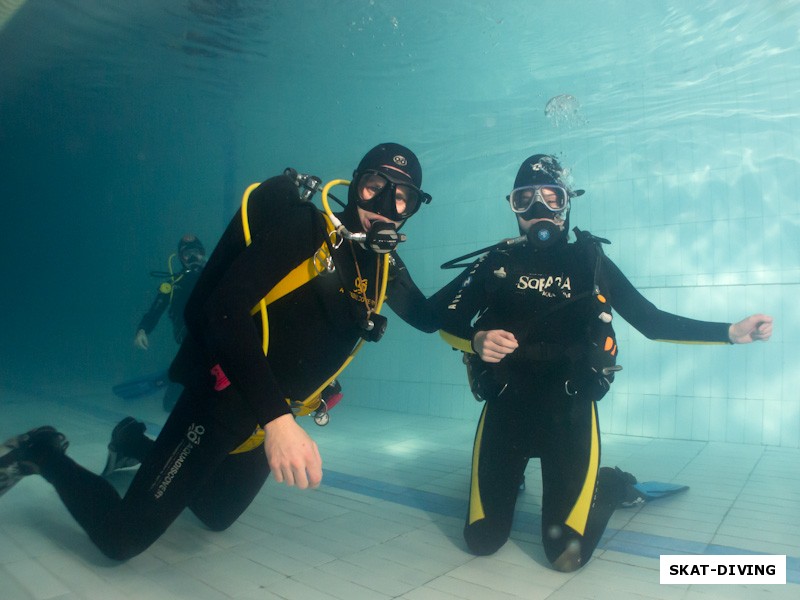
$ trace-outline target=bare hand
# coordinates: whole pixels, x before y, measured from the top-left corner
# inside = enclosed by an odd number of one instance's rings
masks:
[[[737,344],[744,344],[759,340],[766,341],[771,337],[773,329],[773,317],[762,314],[756,314],[747,317],[739,322],[732,324],[729,328],[729,338],[732,343]]]
[[[503,358],[517,349],[519,345],[514,335],[510,332],[498,329],[497,330],[481,331],[477,332],[473,339],[473,348],[483,361],[489,363],[499,363]]]
[[[264,449],[270,469],[276,482],[304,489],[310,487],[315,488],[319,486],[322,478],[321,458],[317,445],[313,440],[296,422],[291,414],[286,414],[271,421],[264,427],[265,431]]]
[[[148,337],[146,333],[143,329],[139,329],[136,334],[134,341],[134,346],[142,350],[147,350],[149,347],[149,342]]]

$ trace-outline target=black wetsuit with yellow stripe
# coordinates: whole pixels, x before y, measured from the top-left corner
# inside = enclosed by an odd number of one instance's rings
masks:
[[[573,349],[586,344],[599,317],[592,293],[596,278],[608,302],[623,318],[650,339],[728,343],[728,324],[698,321],[663,312],[643,297],[607,256],[600,254],[598,277],[583,245],[564,243],[548,250],[531,250],[527,245],[490,253],[477,261],[434,297],[451,344],[469,352],[475,331],[501,329],[513,332],[521,346],[490,371],[509,385],[498,398],[487,400],[478,427],[474,446],[471,491],[465,538],[470,549],[479,555],[495,552],[509,537],[518,490],[529,457],[540,457],[543,481],[542,536],[547,557],[558,568],[569,571],[586,563],[595,548],[618,501],[619,485],[599,471],[600,445],[596,402],[565,393],[565,382],[571,374]]]
[[[336,272],[319,274],[268,306],[269,344],[267,357],[263,356],[261,316],[252,309],[290,272],[324,248],[328,230],[321,212],[309,204],[300,204],[296,186],[283,175],[264,182],[250,194],[248,216],[253,243],[245,244],[240,212],[231,221],[205,267],[184,311],[188,332],[169,374],[186,388],[154,443],[142,434],[122,452],[143,461],[123,499],[105,480],[83,469],[62,453],[55,453],[42,463],[42,473],[55,487],[68,508],[96,544],[107,555],[120,560],[136,555],[153,543],[185,508],[189,507],[204,524],[216,531],[231,525],[252,501],[270,473],[264,452],[258,443],[249,451],[240,451],[256,428],[290,412],[286,399],[302,399],[324,385],[348,358],[360,337],[367,303],[375,304],[381,275],[379,256],[347,241],[332,250]],[[425,300],[396,256],[386,298],[393,310],[415,327],[433,332]],[[343,215],[347,227],[358,230],[350,217]]]

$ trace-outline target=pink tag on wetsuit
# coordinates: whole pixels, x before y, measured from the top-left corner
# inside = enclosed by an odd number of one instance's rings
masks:
[[[210,369],[211,374],[215,377],[216,380],[214,386],[215,391],[221,391],[230,386],[230,382],[219,364],[217,364]]]

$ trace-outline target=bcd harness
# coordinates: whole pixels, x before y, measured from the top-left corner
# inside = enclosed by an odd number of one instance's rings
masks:
[[[327,214],[322,212],[326,228],[326,238],[319,248],[308,258],[284,276],[250,311],[252,316],[259,314],[262,327],[262,350],[266,358],[269,350],[269,327],[267,309],[269,305],[304,285],[320,274],[336,270],[333,260],[333,249],[339,247],[343,240],[338,237],[335,227]],[[356,344],[341,366],[327,380],[305,399],[285,399],[295,416],[306,416],[314,413],[315,422],[319,425],[325,425],[328,421],[327,407],[324,402],[323,393],[350,363],[365,341],[363,336]],[[378,314],[385,299],[389,268],[389,255],[385,254],[379,257],[380,285],[374,313]],[[244,192],[241,208],[241,215],[244,236],[246,247],[252,243],[248,214],[248,202],[251,194],[261,183],[253,183]],[[250,451],[260,446],[264,439],[264,429],[260,425],[248,439],[230,454],[235,454]],[[323,190],[327,192],[328,186]]]
[[[593,269],[593,281],[591,289],[575,295],[547,309],[525,323],[515,334],[521,346],[503,361],[495,364],[484,363],[471,346],[471,342],[443,331],[439,332],[441,337],[454,348],[463,352],[463,360],[467,368],[468,380],[474,396],[480,401],[496,398],[504,392],[508,384],[508,361],[512,356],[514,361],[548,361],[565,357],[574,362],[580,359],[586,359],[598,375],[606,378],[609,383],[613,381],[614,373],[622,368],[616,365],[617,349],[615,335],[611,324],[612,318],[611,309],[602,290],[604,286],[601,270],[603,253],[601,244],[610,242],[574,227],[574,231],[581,251],[591,261]],[[530,332],[548,317],[574,303],[591,296],[598,320],[591,324],[585,341],[571,346],[562,343],[540,342],[526,342]],[[514,244],[517,240],[507,240],[489,249],[499,249]],[[455,264],[461,257],[443,265]],[[565,387],[567,394],[571,395],[569,388]]]

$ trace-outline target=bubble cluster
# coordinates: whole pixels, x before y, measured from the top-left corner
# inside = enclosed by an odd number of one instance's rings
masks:
[[[570,127],[585,124],[585,120],[582,115],[580,103],[574,96],[567,94],[561,94],[552,98],[546,103],[544,111],[545,115],[552,123],[554,127],[559,127],[563,125]]]

